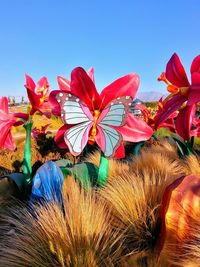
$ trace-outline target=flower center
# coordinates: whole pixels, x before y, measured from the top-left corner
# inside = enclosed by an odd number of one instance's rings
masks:
[[[158,79],[158,81],[164,81],[167,85],[167,90],[173,95],[179,93],[179,94],[184,96],[188,96],[189,91],[189,87],[178,87],[174,85],[170,82],[168,81],[164,72],[163,72]]]
[[[90,135],[88,139],[88,143],[90,144],[94,144],[96,135],[97,133],[97,121],[99,117],[100,113],[100,111],[98,110],[94,110],[94,117],[93,126],[91,130]]]
[[[48,97],[47,96],[48,89],[48,86],[43,86],[41,87],[37,86],[35,90],[36,94],[38,94],[40,97],[40,104],[41,106]]]
[[[164,81],[167,85],[167,89],[170,93],[174,95],[175,94],[179,92],[179,88],[171,83],[171,82],[168,81],[164,72],[159,76],[161,77],[158,77],[158,81]]]

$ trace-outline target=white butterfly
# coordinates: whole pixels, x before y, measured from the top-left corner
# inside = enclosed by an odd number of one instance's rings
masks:
[[[77,97],[69,93],[62,92],[57,94],[56,98],[61,108],[61,118],[64,123],[73,125],[70,129],[65,132],[64,137],[65,141],[68,146],[71,153],[75,156],[79,155],[82,152],[88,141],[96,141],[106,157],[110,157],[114,156],[116,150],[120,145],[123,139],[121,134],[115,127],[123,126],[126,122],[127,117],[129,108],[133,99],[129,96],[125,96],[114,100],[107,105],[101,112],[97,110],[91,112],[87,106]]]

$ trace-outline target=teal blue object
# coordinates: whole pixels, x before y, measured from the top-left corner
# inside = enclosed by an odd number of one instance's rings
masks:
[[[90,186],[95,187],[93,186],[97,186],[98,168],[97,166],[92,163],[88,162],[82,162],[84,163],[80,163],[67,167],[69,166],[60,166],[60,168],[65,178],[69,175],[72,175],[80,184],[82,186],[86,189]]]
[[[133,150],[133,155],[137,156],[138,155],[141,148],[145,143],[145,141],[141,141],[137,143],[135,143]]]
[[[62,204],[62,187],[64,179],[62,172],[58,166],[52,161],[48,161],[42,165],[37,171],[34,177],[33,177],[31,194],[30,199],[30,201],[43,201],[41,200],[50,201],[56,201]]]
[[[26,139],[24,149],[24,155],[22,169],[23,167],[24,179],[24,190],[26,195],[29,195],[31,188],[32,169],[31,160],[31,134],[33,122],[31,121],[29,121],[25,123],[23,127],[25,128],[26,134]]]
[[[12,173],[8,175],[5,176],[9,177],[12,181],[14,181],[18,188],[21,193],[23,190],[24,180],[25,178],[23,173]]]
[[[71,161],[67,159],[62,159],[55,161],[55,162],[58,167],[72,167],[73,165],[72,161]]]
[[[106,184],[108,179],[109,165],[109,161],[105,156],[103,152],[101,152],[100,163],[99,167],[98,176],[97,184],[98,186],[102,186]]]
[[[23,190],[24,182],[25,177],[23,173],[10,173],[12,174],[8,174],[1,176],[3,177],[7,177],[15,183],[20,193],[23,194]]]

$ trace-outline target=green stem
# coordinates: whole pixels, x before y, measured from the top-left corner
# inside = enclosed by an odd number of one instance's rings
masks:
[[[194,148],[194,144],[195,138],[193,135],[190,140],[190,144],[192,149]]]
[[[22,168],[23,168],[23,173],[25,178],[24,183],[24,187],[25,193],[28,193],[30,188],[31,182],[32,169],[31,160],[31,133],[33,122],[31,121],[29,121],[25,123],[23,127],[25,128],[26,133],[26,137],[24,151],[24,156]]]
[[[100,162],[98,175],[97,184],[98,186],[102,186],[105,185],[108,179],[109,162],[109,160],[105,157],[103,153],[101,152]]]

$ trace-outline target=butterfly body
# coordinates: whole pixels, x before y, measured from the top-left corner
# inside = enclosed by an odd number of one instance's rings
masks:
[[[120,132],[115,128],[123,126],[126,122],[128,114],[129,107],[133,99],[129,96],[118,98],[109,103],[106,107],[101,110],[95,110],[91,111],[79,98],[69,93],[62,92],[57,95],[57,100],[61,107],[61,117],[62,121],[66,124],[72,125],[72,127],[66,131],[64,137],[65,141],[69,148],[71,153],[75,156],[79,155],[82,151],[88,142],[92,144],[96,142],[107,157],[110,157],[114,155],[116,150],[122,142],[122,136]]]

